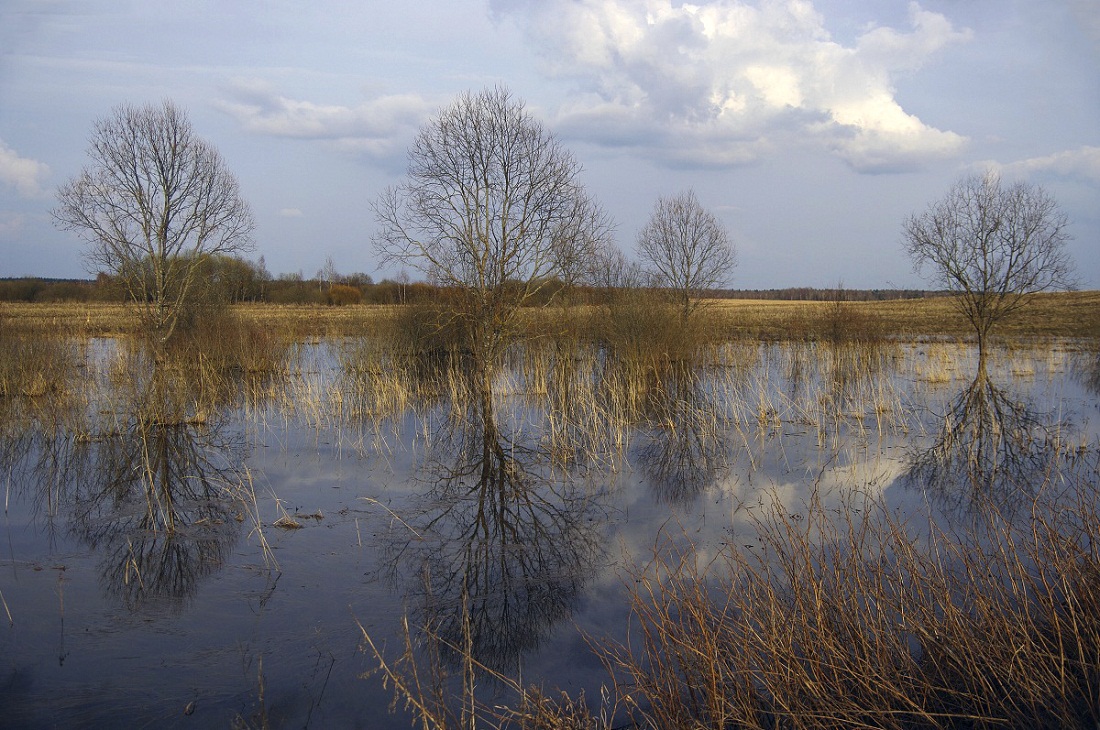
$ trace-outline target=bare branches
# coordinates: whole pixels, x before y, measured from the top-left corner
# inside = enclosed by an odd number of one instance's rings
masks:
[[[1042,188],[1022,183],[1005,186],[994,172],[960,179],[942,199],[932,204],[919,216],[910,216],[904,223],[904,244],[916,270],[931,268],[933,284],[959,294],[959,307],[976,330],[980,349],[994,324],[1026,305],[1031,294],[1052,289],[1072,287],[1073,264],[1065,247],[1070,238],[1067,217],[1060,212],[1056,203]]]
[[[94,126],[89,149],[90,165],[58,190],[58,207],[52,212],[58,227],[77,232],[88,245],[85,256],[91,270],[116,273],[133,300],[142,307],[143,323],[161,346],[173,332],[181,306],[191,297],[205,256],[242,252],[250,247],[253,220],[247,203],[241,198],[237,183],[215,148],[196,136],[185,113],[170,102],[142,107],[120,106]]]
[[[514,311],[554,278],[570,282],[582,277],[586,264],[612,232],[606,214],[585,192],[579,180],[581,166],[507,90],[499,87],[465,94],[421,129],[410,151],[407,179],[384,193],[373,205],[380,229],[373,242],[385,262],[415,268],[437,284],[455,288],[464,298],[464,311],[458,314],[480,332],[499,331],[509,322]]]
[[[674,291],[683,304],[685,314],[690,313],[692,298],[727,282],[736,264],[736,253],[728,232],[719,220],[699,203],[693,191],[689,190],[670,198],[660,198],[648,223],[639,233],[637,243],[638,255],[657,285]]]

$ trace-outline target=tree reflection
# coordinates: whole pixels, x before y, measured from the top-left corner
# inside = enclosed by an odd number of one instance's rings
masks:
[[[412,594],[428,631],[439,639],[441,655],[455,663],[463,652],[486,667],[499,670],[514,666],[523,654],[537,648],[556,624],[569,618],[599,558],[602,543],[599,528],[600,500],[575,484],[545,475],[531,463],[527,463],[480,425],[467,424],[454,434],[452,459],[434,463],[430,471],[434,482],[414,516],[388,534],[391,570],[412,572],[416,577]]]
[[[91,463],[95,464],[75,493],[72,531],[102,555],[101,568],[105,591],[118,597],[133,612],[152,602],[166,599],[178,607],[194,594],[200,579],[219,568],[238,536],[243,509],[237,499],[244,478],[236,464],[240,456],[215,427],[188,423],[155,423],[136,418],[96,442]]]
[[[1096,352],[1086,357],[1083,368],[1081,368],[1081,378],[1086,388],[1094,394],[1100,395],[1100,352]]]
[[[1053,484],[1063,450],[1061,446],[1070,425],[1065,422],[1052,422],[1025,400],[997,386],[982,369],[975,380],[952,400],[937,437],[930,447],[911,453],[905,479],[909,485],[921,488],[948,509],[992,508],[1011,514],[1018,505],[1031,503],[1044,489]]]
[[[33,495],[35,510],[52,536],[61,527],[101,554],[100,569],[105,592],[116,597],[131,611],[140,611],[154,603],[179,610],[194,593],[200,580],[218,568],[239,536],[239,522],[254,511],[251,484],[243,464],[243,441],[230,437],[212,410],[198,409],[190,398],[194,385],[167,374],[151,375],[142,371],[120,379],[109,398],[95,403],[96,415],[74,428],[45,429],[34,425],[4,438],[0,453],[20,491]]]
[[[704,384],[702,370],[692,365],[671,369],[662,382],[662,388],[652,396],[647,408],[649,428],[638,454],[639,461],[659,501],[667,503],[687,502],[717,483],[729,457],[718,407]]]

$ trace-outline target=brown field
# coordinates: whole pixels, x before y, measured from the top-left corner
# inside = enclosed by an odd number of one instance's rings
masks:
[[[971,328],[956,310],[950,296],[921,299],[842,303],[839,315],[836,303],[762,300],[714,300],[701,310],[708,319],[708,327],[733,337],[772,340],[799,339],[819,333],[825,322],[851,318],[850,328],[873,327],[875,334],[910,339],[941,336],[967,338]],[[8,332],[66,334],[83,337],[127,335],[133,333],[136,321],[126,305],[99,303],[0,303],[0,321]],[[368,333],[398,310],[391,305],[354,305],[350,306],[246,304],[232,308],[242,319],[276,329],[300,340],[330,336],[352,336]],[[1039,294],[1024,312],[999,326],[999,333],[1012,342],[1046,337],[1100,339],[1100,291]],[[536,329],[540,322],[561,322],[563,310],[558,308],[528,310],[528,325]],[[576,312],[591,312],[591,308],[577,308]]]
[[[1100,339],[1100,291],[1052,293],[1036,295],[1031,305],[1018,316],[999,325],[998,333],[1010,340],[1050,337]],[[883,333],[904,339],[941,336],[967,338],[972,330],[958,311],[953,297],[866,302],[845,302],[842,307],[863,319],[872,319]],[[756,300],[716,300],[712,309],[739,334],[769,339],[797,338],[815,329],[815,321],[828,315],[836,303]]]

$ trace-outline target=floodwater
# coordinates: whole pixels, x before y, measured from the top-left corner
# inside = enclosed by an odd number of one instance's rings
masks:
[[[625,640],[632,579],[666,543],[691,544],[702,563],[729,545],[754,550],[754,516],[775,509],[798,516],[813,499],[834,510],[858,510],[864,499],[881,499],[892,510],[954,518],[973,508],[973,491],[994,484],[999,509],[1032,497],[1026,490],[1056,472],[1095,484],[1100,415],[1094,354],[1080,353],[1071,342],[997,354],[987,380],[974,381],[975,356],[969,347],[947,343],[892,345],[852,358],[815,346],[734,346],[700,367],[661,378],[635,408],[608,409],[599,384],[590,397],[520,371],[522,357],[498,378],[493,429],[445,397],[380,400],[340,367],[339,342],[305,345],[288,376],[256,384],[200,413],[163,406],[173,395],[130,373],[114,342],[98,342],[85,349],[81,394],[67,403],[7,403],[0,429],[4,508],[0,526],[0,724],[22,727],[409,727],[409,718],[383,682],[363,632],[393,661],[402,653],[404,621],[414,629],[428,621],[443,641],[467,646],[482,665],[523,681],[597,698],[609,678],[588,640]],[[177,417],[139,418],[151,401]],[[573,367],[571,389],[589,372]]]

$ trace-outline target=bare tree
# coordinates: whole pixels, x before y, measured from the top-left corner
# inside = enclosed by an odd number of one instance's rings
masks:
[[[160,354],[176,327],[182,308],[195,297],[205,259],[213,254],[232,254],[250,249],[253,220],[248,205],[240,196],[237,182],[215,148],[195,135],[186,113],[167,100],[161,104],[136,107],[122,104],[94,125],[89,148],[90,165],[58,190],[58,207],[52,212],[59,227],[77,232],[87,243],[86,258],[92,270],[113,272],[139,307],[143,326]]]
[[[680,299],[685,317],[693,311],[693,301],[706,291],[727,283],[736,264],[736,253],[729,234],[721,222],[698,202],[693,190],[689,190],[672,197],[660,198],[649,221],[638,235],[637,244],[638,257],[652,278],[655,285],[669,289]]]
[[[455,290],[459,301],[452,313],[462,323],[474,360],[489,371],[506,344],[518,308],[555,280],[573,280],[612,229],[606,216],[585,191],[579,179],[582,167],[505,88],[498,87],[464,94],[422,128],[409,151],[407,178],[384,193],[373,205],[380,228],[373,242],[385,263],[395,263],[420,271],[432,282]]]
[[[958,308],[975,329],[979,351],[979,372],[985,372],[987,340],[994,326],[1026,305],[1033,293],[1072,286],[1073,265],[1065,245],[1070,239],[1067,220],[1052,197],[1040,187],[1021,182],[1005,186],[995,172],[961,178],[942,199],[931,204],[923,214],[910,216],[904,223],[904,245],[917,271],[931,268],[933,285],[955,292]]]

